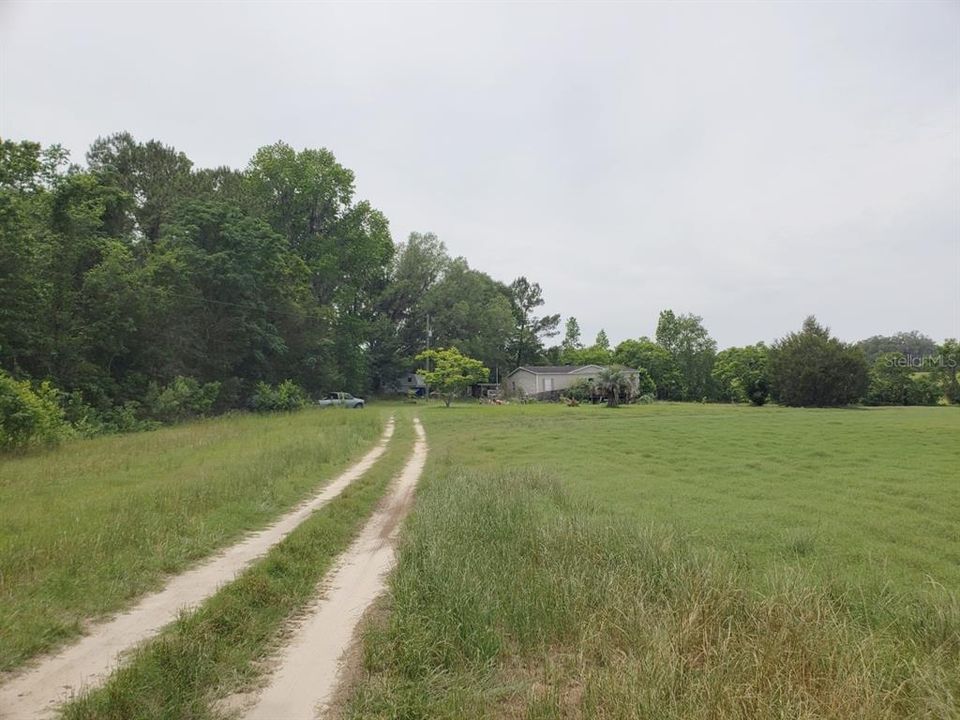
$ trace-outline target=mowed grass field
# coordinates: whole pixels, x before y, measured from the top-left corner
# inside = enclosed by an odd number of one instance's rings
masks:
[[[955,407],[826,410],[659,404],[624,408],[535,406],[427,408],[422,413],[432,452],[383,611],[365,632],[364,670],[341,710],[346,717],[677,718],[954,718],[960,713],[960,416]]]
[[[360,412],[308,410],[295,414],[263,417],[239,415],[192,423],[145,433],[75,441],[54,450],[26,456],[0,458],[0,671],[15,668],[30,658],[80,634],[85,622],[119,610],[147,591],[160,588],[166,576],[181,570],[253,529],[261,527],[319,487],[372,446],[382,432],[386,416],[373,408]]]

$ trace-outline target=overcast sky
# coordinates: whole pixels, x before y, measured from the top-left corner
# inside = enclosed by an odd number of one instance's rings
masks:
[[[0,136],[62,143],[79,162],[95,137],[121,130],[174,145],[200,166],[245,166],[257,147],[282,139],[297,148],[326,146],[357,175],[357,192],[387,214],[396,242],[413,230],[436,232],[454,254],[505,282],[522,273],[543,286],[548,311],[577,316],[587,341],[603,326],[614,341],[653,333],[661,308],[699,314],[721,347],[774,339],[796,328],[811,312],[846,340],[916,328],[938,339],[960,335],[960,2],[901,3],[440,4],[0,3]]]

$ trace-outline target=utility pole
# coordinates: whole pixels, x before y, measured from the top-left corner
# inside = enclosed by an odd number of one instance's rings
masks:
[[[432,333],[429,314],[426,315],[426,350],[429,352],[431,344]],[[426,386],[426,396],[427,402],[429,402],[430,396],[430,388],[428,383]],[[427,361],[427,372],[430,372],[430,359],[428,356]]]

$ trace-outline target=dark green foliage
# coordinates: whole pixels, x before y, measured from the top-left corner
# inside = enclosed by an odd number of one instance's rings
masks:
[[[913,376],[907,398],[909,405],[935,405],[939,404],[944,395],[941,385],[932,377],[930,373],[924,373]]]
[[[718,353],[712,373],[718,399],[739,402],[749,402],[756,406],[763,406],[769,397],[768,360],[768,350],[762,342],[756,345],[740,348],[730,348]]]
[[[669,352],[675,363],[683,383],[683,400],[699,400],[713,395],[713,380],[711,374],[716,353],[716,343],[709,335],[702,323],[702,317],[690,314],[677,315],[671,310],[665,310],[660,313],[656,334],[656,343]]]
[[[937,348],[937,354],[934,366],[934,370],[941,382],[945,396],[953,403],[960,403],[960,382],[958,382],[958,368],[960,368],[960,342],[955,339],[946,339],[942,345]]]
[[[582,348],[581,337],[581,333],[578,321],[575,317],[571,316],[566,320],[564,338],[561,345],[562,351],[567,352],[580,349]]]
[[[543,316],[536,315],[535,311],[544,304],[541,287],[538,283],[531,283],[526,277],[520,276],[509,285],[509,295],[512,305],[514,324],[509,343],[509,350],[514,367],[537,362],[544,352],[543,339],[555,336],[558,332],[559,314]]]
[[[156,141],[140,142],[125,132],[98,139],[87,153],[88,168],[66,167],[66,153],[56,146],[45,149],[35,143],[0,142],[0,365],[17,379],[48,380],[63,391],[68,415],[84,436],[250,406],[251,396],[262,398],[257,407],[279,409],[298,405],[298,390],[278,400],[276,385],[287,379],[306,392],[344,390],[360,394],[385,386],[414,366],[414,357],[429,345],[455,347],[505,373],[518,357],[526,361],[540,357],[543,338],[555,334],[558,317],[532,314],[544,302],[538,285],[521,278],[508,287],[469,267],[464,258],[451,259],[437,236],[416,234],[395,250],[386,218],[367,202],[354,199],[354,175],[326,149],[295,150],[282,142],[258,149],[245,171],[196,168],[182,152]]]
[[[71,434],[71,430],[57,401],[56,392],[48,383],[43,383],[34,390],[27,381],[16,381],[5,372],[0,371],[0,450],[13,450],[55,444]]]
[[[656,394],[657,386],[649,372],[644,368],[636,368],[637,372],[637,382],[634,391],[634,395],[641,396],[648,395],[652,397]]]
[[[182,421],[191,418],[204,416],[210,411],[217,399],[220,389],[220,382],[214,382],[202,384],[193,379],[178,376],[169,384],[161,389],[155,382],[150,384],[145,400],[150,416],[165,422]]]
[[[831,337],[828,329],[818,324],[813,316],[806,319],[800,332],[792,333],[775,343],[770,352],[770,374],[772,394],[782,405],[824,407],[842,406],[860,401],[868,389],[868,369],[862,350]]]
[[[586,378],[580,378],[572,383],[570,386],[563,391],[563,396],[579,402],[585,402],[592,399],[596,393],[596,389],[593,384]]]
[[[250,404],[252,409],[258,412],[278,412],[299,410],[306,406],[309,400],[305,391],[293,381],[288,379],[281,382],[275,387],[263,382],[257,383]]]
[[[595,384],[605,397],[607,402],[607,407],[618,407],[621,402],[631,402],[635,389],[627,372],[620,366],[613,365],[602,369],[596,377]]]
[[[246,171],[195,170],[186,155],[155,141],[140,143],[125,132],[95,141],[88,154],[89,170],[64,169],[65,155],[57,146],[44,150],[39,144],[2,142],[0,157],[0,365],[18,379],[49,380],[64,391],[70,416],[84,434],[137,425],[147,419],[173,420],[246,405],[255,382],[277,383],[288,377],[310,390],[341,388],[362,392],[369,385],[366,346],[377,317],[375,302],[385,290],[393,248],[385,218],[367,203],[353,201],[353,175],[324,150],[294,151],[282,143],[259,150]],[[211,389],[224,382],[223,393]]]
[[[911,366],[918,369],[938,352],[936,344],[932,339],[917,331],[899,332],[892,336],[874,336],[856,343],[863,350],[869,364],[873,364],[882,355],[888,353],[899,353],[903,355]]]
[[[684,380],[677,362],[669,351],[646,337],[636,340],[625,340],[618,345],[613,354],[613,361],[628,367],[646,370],[656,387],[656,397],[665,400],[681,400],[684,396]]]
[[[936,405],[944,394],[940,385],[927,373],[914,374],[911,359],[899,352],[892,352],[879,355],[875,360],[870,370],[870,381],[866,397],[866,403],[874,405]]]

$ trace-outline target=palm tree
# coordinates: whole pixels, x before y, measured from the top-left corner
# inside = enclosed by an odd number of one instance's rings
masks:
[[[629,377],[621,366],[609,366],[602,369],[598,374],[596,380],[597,387],[603,391],[607,398],[607,407],[618,407],[621,397],[628,400],[633,388]]]

